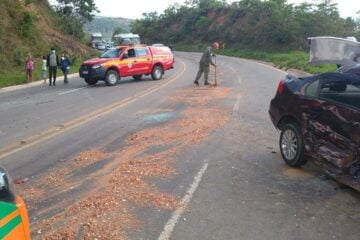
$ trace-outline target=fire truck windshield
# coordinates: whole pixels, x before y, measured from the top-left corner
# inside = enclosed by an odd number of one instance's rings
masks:
[[[115,58],[119,57],[121,52],[122,52],[123,48],[116,48],[114,49],[110,49],[101,55],[100,58]]]

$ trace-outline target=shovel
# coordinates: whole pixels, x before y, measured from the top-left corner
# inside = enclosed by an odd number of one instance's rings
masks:
[[[215,57],[215,85],[213,86],[217,86],[217,71],[216,58],[216,54]]]

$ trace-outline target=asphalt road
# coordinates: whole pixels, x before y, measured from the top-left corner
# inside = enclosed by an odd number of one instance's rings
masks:
[[[56,87],[39,84],[24,88],[0,90],[0,160],[14,178],[25,181],[17,186],[18,193],[26,200],[29,209],[33,239],[97,239],[277,239],[360,239],[360,194],[329,179],[311,163],[300,169],[291,169],[282,162],[278,147],[279,133],[274,129],[267,112],[270,100],[274,95],[278,83],[286,73],[264,64],[246,60],[220,56],[216,58],[218,66],[216,76],[219,87],[195,87],[192,83],[196,74],[200,54],[176,53],[176,67],[166,73],[163,80],[153,82],[148,76],[139,82],[129,78],[123,79],[116,87],[106,87],[103,83],[90,87],[77,77],[70,78],[70,84],[65,85],[59,80]],[[213,83],[215,78],[213,68],[210,78]]]

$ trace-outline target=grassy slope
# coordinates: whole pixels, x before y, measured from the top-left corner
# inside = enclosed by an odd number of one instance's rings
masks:
[[[309,55],[307,52],[296,51],[286,52],[275,52],[245,49],[235,48],[226,48],[218,50],[218,54],[229,56],[244,58],[248,59],[259,60],[272,63],[277,67],[285,70],[290,68],[295,69],[301,70],[306,72],[314,74],[326,72],[331,72],[336,70],[336,66],[331,64],[321,65],[311,65],[308,63]],[[191,45],[193,46],[185,45],[176,45],[174,49],[181,51],[203,51],[205,45]]]
[[[30,53],[35,59],[35,64],[34,79],[40,79],[41,57],[48,54],[50,48],[55,47],[59,52],[66,52],[73,61],[72,72],[77,72],[79,65],[83,59],[91,55],[91,50],[82,43],[62,33],[58,27],[58,23],[53,11],[46,0],[38,0],[33,3],[26,5],[21,0],[0,0],[0,15],[2,19],[0,22],[0,67],[0,87],[26,83],[26,76],[24,70],[24,61],[26,53]],[[23,18],[27,13],[34,17],[34,23],[29,34],[25,37],[19,29]]]

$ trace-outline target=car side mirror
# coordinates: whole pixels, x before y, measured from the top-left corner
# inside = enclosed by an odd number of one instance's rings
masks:
[[[15,195],[12,186],[11,179],[6,171],[3,167],[0,167],[0,201],[8,202],[12,202],[11,203],[15,201]]]

